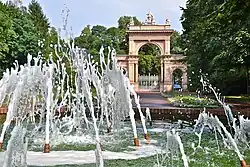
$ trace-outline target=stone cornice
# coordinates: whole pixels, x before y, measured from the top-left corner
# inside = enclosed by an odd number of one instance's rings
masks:
[[[156,56],[160,58],[165,58],[171,60],[180,60],[185,58],[187,56],[183,56],[182,54],[172,54],[168,55],[164,55]],[[116,56],[118,59],[123,57],[130,58],[137,58],[141,55],[132,55],[126,54],[128,55],[118,55]]]
[[[171,33],[175,31],[173,29],[163,30],[157,30],[152,29],[148,30],[128,30],[125,32],[130,33]]]

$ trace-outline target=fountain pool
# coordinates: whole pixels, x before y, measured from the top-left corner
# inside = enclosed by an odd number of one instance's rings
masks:
[[[143,113],[141,109],[139,98],[129,80],[117,63],[115,51],[110,49],[108,55],[104,55],[104,48],[100,52],[100,62],[94,62],[92,56],[88,54],[86,50],[77,48],[69,42],[67,50],[59,44],[55,46],[55,55],[46,61],[28,55],[28,63],[20,67],[17,61],[14,67],[6,70],[3,77],[0,81],[0,104],[8,106],[8,111],[6,119],[1,128],[0,145],[4,151],[0,153],[0,162],[4,167],[49,166],[63,165],[68,166],[72,165],[87,166],[153,166],[157,167],[168,166],[217,166],[239,166],[239,162],[245,160],[250,161],[248,139],[249,120],[241,116],[237,118],[233,116],[229,108],[218,95],[211,85],[202,78],[203,87],[212,90],[225,111],[227,122],[226,127],[217,117],[203,111],[194,124],[181,121],[174,123],[162,121],[151,120],[150,109]],[[135,111],[139,111],[140,119],[135,121]],[[135,101],[137,110],[132,107],[132,97]]]

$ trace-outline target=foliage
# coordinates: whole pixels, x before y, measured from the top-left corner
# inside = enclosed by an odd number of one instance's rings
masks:
[[[5,65],[3,61],[4,61],[5,53],[8,53],[9,51],[9,47],[8,42],[16,35],[13,28],[12,23],[12,21],[10,17],[7,13],[6,11],[7,9],[6,5],[5,5],[0,2],[0,61],[0,72],[2,73],[4,69],[3,65],[4,66]]]
[[[152,44],[147,44],[143,46],[142,46],[139,51],[139,56],[140,54],[139,61],[139,74],[142,75],[147,75],[149,74],[154,75],[158,75],[160,71],[160,60],[158,56],[160,56],[160,49],[156,46]]]
[[[246,90],[246,83],[250,60],[250,25],[250,14],[248,11],[250,7],[250,2],[247,0],[240,0],[242,1],[232,0],[228,1],[216,0],[201,1],[195,0],[188,0],[187,2],[186,9],[182,8],[183,12],[182,18],[183,32],[182,37],[188,64],[190,65],[189,72],[194,89],[196,89],[199,81],[190,74],[195,71],[196,75],[200,70],[204,73],[209,73],[209,78],[212,84],[222,89],[225,94],[231,91],[231,86],[235,85],[235,83],[244,85],[244,89]],[[220,85],[222,81],[228,83],[224,85]],[[237,90],[238,94],[241,90]]]
[[[134,20],[134,25],[141,25],[141,22],[135,17],[127,16],[123,16],[119,18],[118,23],[118,28],[121,30],[126,30],[128,27],[132,18],[133,22]]]
[[[181,35],[178,31],[174,31],[172,35],[171,36],[171,41],[170,45],[171,53],[176,54],[183,54],[184,52],[183,48],[182,44],[183,46]]]
[[[0,19],[2,20],[0,24],[0,31],[3,32],[3,35],[0,35],[1,40],[0,45],[4,47],[0,51],[0,64],[1,72],[8,68],[12,66],[15,60],[18,60],[19,63],[22,64],[26,63],[26,56],[29,54],[36,55],[39,49],[38,44],[38,38],[37,31],[33,23],[29,18],[29,14],[27,12],[24,8],[18,8],[10,3],[11,4],[4,4],[0,1]]]
[[[51,35],[55,35],[55,31],[51,33],[49,33],[50,25],[48,18],[47,18],[42,9],[40,5],[36,0],[32,0],[28,6],[28,10],[30,21],[31,19],[37,31],[39,38],[40,41],[42,41],[41,53],[42,53],[44,57],[48,58],[50,53],[53,52],[50,47],[51,43],[54,43],[54,40],[50,39],[54,37],[51,37]],[[52,31],[54,30],[53,28]]]
[[[113,27],[107,28],[101,25],[94,25],[91,29],[91,27],[92,26],[88,25],[84,28],[79,36],[75,38],[75,42],[78,47],[84,48],[88,50],[90,54],[94,55],[96,56],[96,60],[98,60],[98,56],[99,50],[103,45],[106,49],[109,46],[115,49],[118,54],[127,54],[128,52],[128,37],[126,31],[131,19],[133,19],[136,26],[141,24],[136,17],[126,16],[124,16],[119,18],[118,23],[118,29],[117,27]]]
[[[218,103],[215,100],[207,98],[200,98],[193,96],[186,96],[178,95],[180,96],[171,97],[173,98],[168,98],[168,99],[174,106],[183,107],[197,108],[210,107],[218,107]]]
[[[47,37],[49,29],[49,23],[48,19],[45,14],[44,14],[42,9],[40,5],[36,0],[32,0],[30,4],[28,6],[28,11],[30,19],[31,20],[32,20],[36,28],[40,38],[42,39]]]

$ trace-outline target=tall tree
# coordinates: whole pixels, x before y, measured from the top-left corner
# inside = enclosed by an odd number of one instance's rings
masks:
[[[122,41],[122,37],[121,36],[120,31],[119,29],[115,27],[110,27],[112,28],[108,28],[106,33],[107,33],[108,38],[111,40],[111,47],[115,49],[118,55],[119,54],[124,54],[125,52],[119,48],[121,47],[119,46]]]
[[[92,35],[97,36],[101,38],[106,34],[106,32],[107,28],[101,25],[96,25],[94,26],[93,26],[91,30],[92,34]]]
[[[172,35],[171,36],[171,40],[170,45],[171,53],[176,54],[180,54],[184,53],[184,51],[182,47],[182,39],[180,33],[178,31],[174,31]]]
[[[75,38],[75,42],[77,46],[81,48],[90,49],[90,46],[92,41],[90,41],[91,37],[91,30],[90,25],[87,25],[81,32],[80,36]]]
[[[30,17],[36,27],[38,31],[39,36],[40,36],[42,40],[42,38],[46,38],[48,34],[49,28],[49,21],[45,14],[44,13],[41,6],[40,5],[36,0],[32,0],[28,6],[29,17]]]
[[[186,54],[189,65],[190,65],[189,70],[193,72],[197,72],[201,70],[205,73],[210,74],[209,78],[212,83],[218,87],[222,88],[226,92],[231,91],[230,85],[236,82],[246,85],[246,79],[242,81],[242,78],[246,78],[249,58],[249,51],[248,49],[250,45],[249,41],[249,21],[250,15],[248,11],[250,4],[248,0],[243,0],[239,1],[235,0],[226,1],[218,0],[208,0],[206,1],[192,0],[187,1],[186,9],[183,9],[182,23],[184,31],[182,36],[186,50],[185,54]],[[228,74],[228,77],[223,77]],[[192,80],[195,81],[194,77]]]
[[[136,17],[128,16],[123,16],[119,18],[118,21],[118,28],[122,30],[126,30],[128,27],[131,21],[132,18],[134,22],[134,25],[141,25],[141,23]]]
[[[0,75],[1,77],[2,73],[5,69],[7,67],[6,64],[7,62],[9,65],[8,60],[5,60],[6,57],[5,54],[9,52],[10,46],[9,48],[8,42],[16,35],[13,28],[12,23],[12,21],[9,15],[8,14],[7,10],[7,6],[1,2],[0,3]]]
[[[80,36],[75,38],[75,43],[78,47],[82,48],[87,49],[90,54],[94,56],[95,60],[98,61],[99,59],[99,51],[101,47],[103,44],[102,38],[98,36],[94,35],[93,34],[92,30],[90,26],[91,25],[87,25],[82,31],[80,35]],[[95,31],[96,35],[98,31],[97,29],[99,28],[95,27]]]
[[[124,51],[124,53],[128,54],[129,47],[128,46],[128,33],[127,35],[126,31],[131,21],[131,19],[133,19],[134,25],[141,25],[141,23],[136,17],[128,16],[123,16],[118,19],[118,28],[120,29],[120,33],[122,41],[121,41],[120,45],[120,49]]]
[[[38,36],[39,36],[39,40],[42,41],[41,53],[42,53],[44,57],[48,58],[51,50],[50,46],[49,31],[50,26],[48,18],[46,16],[43,11],[41,6],[36,0],[32,0],[28,6],[28,10],[30,21],[31,19],[37,30]]]
[[[19,60],[19,64],[23,64],[27,62],[27,55],[30,54],[36,56],[39,50],[38,43],[39,38],[37,35],[37,31],[33,23],[29,18],[28,14],[23,8],[19,8],[14,5],[10,3],[6,4],[6,5],[0,2],[0,19],[4,19],[0,24],[0,30],[3,34],[1,32],[0,38],[2,38],[0,43],[3,47],[0,50],[0,67],[2,71],[12,66],[15,60]]]

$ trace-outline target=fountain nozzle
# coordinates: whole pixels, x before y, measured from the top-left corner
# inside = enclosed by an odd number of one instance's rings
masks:
[[[0,142],[0,151],[2,151],[3,144],[4,143]]]
[[[50,153],[50,145],[49,144],[45,144],[44,149],[44,153]]]
[[[250,165],[247,165],[246,161],[245,160],[241,160],[240,163],[241,163],[241,167],[250,167]]]
[[[146,134],[144,134],[144,138],[150,143],[150,137],[148,133]]]
[[[138,138],[134,138],[134,142],[135,146],[139,146],[139,139]]]

